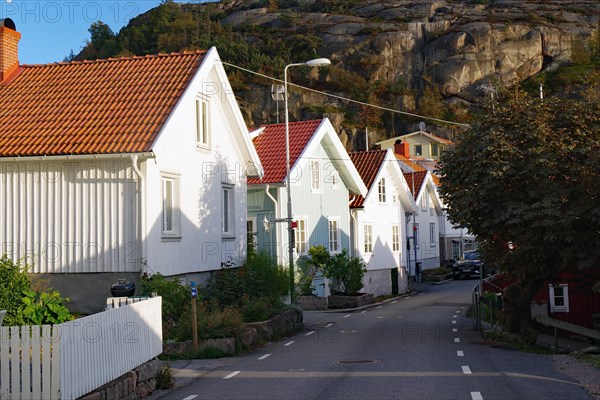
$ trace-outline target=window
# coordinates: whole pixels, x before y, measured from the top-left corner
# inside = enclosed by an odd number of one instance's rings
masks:
[[[318,160],[312,160],[310,161],[311,183],[311,189],[314,191],[319,191],[321,187],[320,184],[320,164]]]
[[[364,226],[364,252],[367,253],[371,253],[373,248],[372,239],[372,225],[368,224],[367,224],[365,225]]]
[[[419,223],[414,223],[413,226],[413,236],[414,244],[415,248],[419,249]]]
[[[421,144],[417,144],[414,146],[415,150],[415,155],[418,156],[422,156],[422,146]]]
[[[386,193],[385,178],[381,178],[378,184],[379,202],[384,203],[386,202]]]
[[[336,253],[340,251],[339,234],[339,218],[329,219],[328,224],[329,222],[329,253]]]
[[[306,230],[307,224],[306,219],[297,219],[297,226],[295,234],[295,245],[296,253],[300,255],[306,255],[308,250],[307,241]]]
[[[178,204],[178,194],[179,186],[177,177],[169,175],[163,175],[162,178],[162,237],[178,237],[180,234],[180,220]]]
[[[430,247],[436,247],[436,236],[435,223],[431,223],[429,224],[430,242]]]
[[[568,284],[559,284],[557,285],[549,285],[550,312],[569,312]]]
[[[246,225],[247,225],[247,244],[249,248],[256,248],[257,242],[256,240],[257,236],[257,224],[256,226],[257,218],[255,217],[248,217]]]
[[[234,202],[234,188],[231,186],[224,186],[222,192],[222,218],[223,236],[234,236],[235,229]]]
[[[196,98],[196,103],[195,109],[196,119],[196,138],[197,146],[205,148],[209,146],[209,113],[208,100]]]
[[[461,247],[460,242],[453,240],[452,243],[452,258],[456,260],[458,260],[460,257],[460,249]]]
[[[392,251],[395,252],[399,252],[400,250],[400,239],[399,226],[397,225],[392,225]]]
[[[439,155],[439,147],[437,143],[431,143],[431,154],[432,158],[434,157],[438,157]]]

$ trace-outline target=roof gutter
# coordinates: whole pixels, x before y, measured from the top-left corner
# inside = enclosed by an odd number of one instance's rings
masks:
[[[99,160],[116,159],[129,159],[134,156],[148,159],[155,158],[155,154],[152,152],[143,152],[139,153],[126,153],[104,154],[59,155],[28,156],[6,157],[0,157],[0,162],[20,162],[43,161],[75,161],[95,159]]]

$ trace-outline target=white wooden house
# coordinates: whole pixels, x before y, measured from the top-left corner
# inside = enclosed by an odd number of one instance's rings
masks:
[[[101,309],[112,283],[120,278],[136,281],[142,273],[155,273],[200,281],[226,261],[243,259],[246,246],[246,176],[262,176],[261,166],[216,49],[175,54],[41,65],[18,65],[17,45],[19,36],[13,23],[0,28],[0,84],[0,236],[1,251],[16,260],[25,256],[34,273],[50,278],[52,286],[72,299],[71,308],[85,312]]]
[[[367,196],[351,196],[351,212],[353,228],[353,241],[354,255],[363,259],[367,265],[367,271],[364,277],[364,292],[380,295],[403,293],[407,291],[408,275],[407,265],[406,234],[407,213],[415,213],[416,205],[400,168],[391,150],[370,151],[350,153],[350,157],[360,174],[368,190]]]
[[[291,193],[293,218],[296,222],[294,259],[306,257],[311,246],[323,245],[333,254],[345,249],[350,251],[350,216],[348,202],[350,194],[366,195],[367,190],[359,174],[339,139],[337,134],[329,119],[293,122],[289,123]],[[248,225],[251,233],[255,238],[256,247],[271,254],[281,265],[287,265],[289,261],[287,223],[272,222],[287,218],[287,205],[285,141],[285,123],[263,126],[254,132],[254,143],[264,168],[264,177],[249,179],[248,192]],[[328,287],[323,280],[315,284],[318,296],[329,295]]]

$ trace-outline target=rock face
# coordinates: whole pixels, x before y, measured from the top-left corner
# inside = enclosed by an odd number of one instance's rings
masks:
[[[347,1],[348,7],[336,12],[320,12],[320,1],[286,1],[287,8],[282,8],[283,0],[278,7],[242,9],[242,3],[225,3],[229,8],[222,23],[237,28],[267,29],[285,34],[310,32],[321,40],[315,53],[361,76],[368,82],[383,82],[389,85],[402,81],[408,89],[399,97],[397,107],[410,111],[409,107],[415,107],[426,85],[436,86],[446,104],[479,101],[487,94],[485,88],[509,87],[573,59],[578,49],[585,45],[598,29],[600,17],[600,2],[593,0],[571,1],[492,1],[468,2],[436,0],[416,1],[358,2]],[[247,104],[254,104],[250,111],[255,120],[272,123],[275,105],[269,97],[254,92]],[[315,94],[302,94],[303,98],[291,97],[289,101],[310,104]],[[296,106],[290,105],[295,118],[304,117]],[[358,143],[349,134],[346,139],[349,149]],[[250,42],[264,40],[250,34],[247,38]],[[331,101],[331,105],[340,106],[339,102]]]

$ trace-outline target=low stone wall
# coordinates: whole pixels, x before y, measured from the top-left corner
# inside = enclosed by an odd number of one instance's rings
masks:
[[[298,296],[296,300],[298,305],[304,310],[323,310],[327,309],[328,305],[327,301],[327,297],[309,296]]]
[[[209,348],[213,348],[221,350],[224,355],[230,356],[235,354],[236,348],[235,338],[219,338],[215,339],[210,339],[200,340],[198,344],[198,350],[203,351]],[[194,353],[193,342],[190,340],[185,342],[165,343],[163,345],[163,355],[182,355]]]
[[[353,308],[360,307],[366,305],[372,304],[374,301],[374,294],[370,293],[359,295],[354,296],[338,295],[332,295],[328,297],[329,308]]]
[[[156,388],[156,377],[163,366],[163,362],[159,360],[152,360],[108,383],[88,394],[78,399],[81,400],[135,400],[143,398],[151,394]]]
[[[447,273],[449,274],[439,275],[427,275],[423,276],[423,281],[430,282],[440,282],[453,278],[453,274],[451,273]]]

